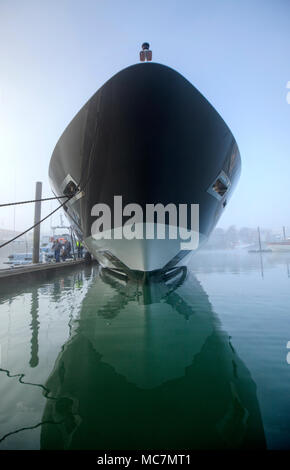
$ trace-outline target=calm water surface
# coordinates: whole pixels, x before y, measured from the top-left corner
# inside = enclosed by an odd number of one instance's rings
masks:
[[[290,255],[266,253],[261,260],[259,255],[239,252],[203,252],[193,257],[187,269],[177,270],[161,282],[152,282],[144,286],[132,281],[126,282],[95,266],[79,268],[67,274],[59,274],[48,282],[21,283],[16,287],[0,288],[0,449],[139,449],[290,448],[290,366],[287,362],[287,343],[290,339]]]

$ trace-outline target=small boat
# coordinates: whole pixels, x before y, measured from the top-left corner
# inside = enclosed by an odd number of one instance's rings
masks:
[[[3,263],[5,264],[14,265],[16,266],[21,265],[31,264],[32,262],[32,253],[16,253],[8,256],[8,260],[10,260]]]
[[[272,249],[252,249],[247,251],[249,252],[247,253],[267,253],[272,252]]]
[[[8,256],[8,261],[4,261],[4,265],[5,264],[11,265],[11,267],[16,266],[20,266],[30,264],[32,264],[33,260],[32,262],[33,256],[31,252],[29,253],[13,253]],[[39,262],[50,262],[54,257],[54,253],[51,248],[52,244],[48,244],[50,245],[40,247],[39,256]]]
[[[290,252],[290,240],[282,240],[284,241],[271,242],[267,243],[267,245],[271,251],[278,252]]]

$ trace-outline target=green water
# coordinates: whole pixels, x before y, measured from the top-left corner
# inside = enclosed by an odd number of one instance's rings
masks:
[[[261,261],[259,255],[236,252],[201,252],[193,257],[187,269],[180,269],[162,282],[152,282],[144,286],[133,281],[126,282],[95,266],[76,269],[72,272],[58,275],[48,282],[21,283],[16,287],[0,288],[0,449],[175,449],[290,448],[290,366],[287,362],[287,343],[290,339],[290,258],[285,254],[266,254]]]

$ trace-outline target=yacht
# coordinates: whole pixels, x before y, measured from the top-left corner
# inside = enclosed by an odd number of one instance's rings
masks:
[[[68,197],[64,209],[76,234],[91,255],[103,266],[127,272],[148,273],[158,271],[166,271],[177,265],[184,264],[189,254],[197,250],[208,238],[226,208],[240,175],[241,161],[239,150],[233,134],[220,115],[200,92],[180,73],[165,65],[152,62],[152,54],[148,43],[144,43],[140,56],[141,62],[123,69],[107,81],[87,102],[68,125],[56,145],[50,161],[49,174],[52,190],[63,204],[64,196]],[[162,209],[160,213],[156,210],[150,220],[146,218],[148,206],[154,210],[157,206]],[[110,225],[107,217],[100,224],[100,218],[108,209],[110,213]],[[167,207],[176,208],[178,216],[172,218]],[[99,223],[99,233],[93,230],[94,225]],[[185,242],[186,235],[193,243]],[[181,218],[181,207],[186,217]],[[196,220],[192,223],[193,213]],[[136,217],[136,206],[139,212]]]

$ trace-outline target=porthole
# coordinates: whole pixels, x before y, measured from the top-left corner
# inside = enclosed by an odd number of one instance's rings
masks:
[[[231,183],[230,180],[223,170],[220,173],[214,181],[210,186],[207,191],[213,196],[217,199],[220,200],[223,198],[228,191]],[[226,201],[225,201],[224,206],[225,208],[226,202]]]

